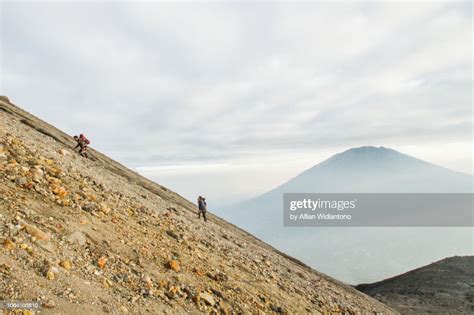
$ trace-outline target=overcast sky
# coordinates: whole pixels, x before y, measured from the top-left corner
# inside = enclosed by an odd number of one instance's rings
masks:
[[[472,3],[349,3],[255,3],[209,4],[138,2],[45,2],[1,1],[1,69],[0,94],[8,95],[14,103],[71,134],[83,132],[91,139],[93,146],[125,164],[190,198],[201,193],[221,202],[257,194],[273,187],[333,154],[354,146],[371,145],[390,147],[440,165],[472,174]]]

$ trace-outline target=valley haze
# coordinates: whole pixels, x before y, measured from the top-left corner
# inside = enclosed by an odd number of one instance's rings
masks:
[[[473,193],[473,176],[432,164],[385,147],[364,146],[350,149],[332,156],[277,187],[255,198],[215,211],[220,215],[283,251],[290,253],[310,265],[348,283],[355,284],[375,281],[392,276],[445,257],[456,255],[474,255],[473,238],[474,228],[470,227],[388,227],[283,227],[283,193]]]

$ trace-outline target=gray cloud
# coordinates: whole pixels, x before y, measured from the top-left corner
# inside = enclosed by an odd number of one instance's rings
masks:
[[[393,3],[335,4],[309,3],[292,4],[248,3],[221,4],[151,3],[87,3],[7,2],[2,3],[1,91],[23,107],[72,134],[83,131],[92,138],[94,146],[131,166],[225,161],[291,152],[312,154],[313,150],[367,144],[375,141],[385,145],[411,145],[429,142],[471,142],[472,110],[472,4],[426,3]]]

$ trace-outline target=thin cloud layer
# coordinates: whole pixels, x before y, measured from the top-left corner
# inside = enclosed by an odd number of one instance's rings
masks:
[[[1,3],[1,93],[10,96],[14,102],[72,134],[83,131],[93,139],[95,146],[130,166],[224,164],[266,156],[276,159],[281,155],[309,156],[316,151],[376,143],[394,147],[427,144],[472,143],[472,5],[468,3],[339,3],[335,4],[309,3],[290,4],[276,3],[191,4],[187,3],[82,3],[10,2]]]

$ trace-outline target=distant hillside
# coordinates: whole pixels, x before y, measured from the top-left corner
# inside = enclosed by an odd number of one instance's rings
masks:
[[[474,314],[474,256],[466,256],[462,257],[452,257],[441,260],[431,264],[382,281],[369,284],[361,284],[355,287],[359,290],[370,295],[400,311],[403,314]]]
[[[307,170],[285,183],[251,200],[227,208],[220,213],[223,217],[283,251],[288,252],[312,266],[348,283],[368,282],[393,275],[437,259],[458,254],[472,254],[471,233],[469,228],[448,229],[420,228],[283,228],[282,204],[283,194],[288,192],[313,193],[444,193],[472,192],[473,176],[453,171],[418,159],[388,148],[366,146],[350,149],[335,155]],[[438,246],[432,247],[433,242]],[[392,253],[397,252],[396,258]]]
[[[388,307],[355,289],[310,268],[297,260],[282,253],[222,219],[211,214],[207,223],[198,219],[196,206],[170,190],[140,176],[95,150],[90,150],[90,159],[85,159],[73,150],[75,143],[72,137],[11,104],[6,98],[0,96],[0,245],[0,300],[37,301],[45,314],[165,314],[231,314],[268,313],[315,314],[339,312],[350,313],[398,313]]]

